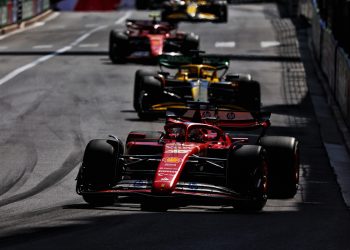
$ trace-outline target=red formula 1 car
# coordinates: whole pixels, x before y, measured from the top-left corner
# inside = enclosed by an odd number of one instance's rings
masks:
[[[141,208],[156,210],[165,210],[174,205],[178,206],[194,204],[232,204],[236,209],[251,210],[261,210],[265,205],[268,195],[276,197],[292,198],[296,193],[299,177],[299,153],[297,140],[292,137],[264,136],[266,130],[269,126],[269,114],[242,112],[235,112],[228,110],[194,110],[188,109],[175,116],[168,116],[164,131],[150,132],[139,131],[129,133],[125,149],[122,142],[116,138],[92,140],[88,143],[77,179],[77,193],[83,196],[85,201],[96,206],[112,204],[117,197],[137,197],[136,201],[141,203]],[[233,132],[233,136],[224,132],[222,128],[230,128]],[[256,135],[246,133],[256,129],[262,130]],[[244,131],[244,135],[238,136]]]
[[[167,22],[156,21],[156,16],[153,16],[153,20],[127,20],[126,23],[127,29],[124,31],[113,30],[110,32],[109,45],[109,58],[114,63],[119,63],[123,62],[127,59],[139,59],[137,58],[155,59],[164,52],[176,52],[185,53],[191,50],[197,50],[199,47],[199,37],[193,33],[178,32],[177,25]]]

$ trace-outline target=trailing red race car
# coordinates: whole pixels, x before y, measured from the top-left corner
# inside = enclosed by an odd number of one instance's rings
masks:
[[[269,114],[242,112],[236,112],[228,110],[212,110],[188,109],[179,111],[176,115],[170,111],[164,131],[150,132],[139,131],[129,133],[125,149],[122,142],[117,137],[93,140],[89,142],[85,150],[83,161],[77,177],[77,193],[83,196],[84,200],[90,204],[96,206],[109,205],[114,203],[117,197],[136,197],[136,202],[140,202],[143,209],[160,210],[165,210],[173,206],[180,206],[194,204],[225,204],[233,205],[236,209],[251,210],[261,210],[264,206],[268,196],[291,198],[296,194],[299,177],[299,155],[298,142],[294,137],[264,136],[266,130],[270,125]],[[238,136],[243,131],[251,131],[256,129],[261,130],[259,134]],[[233,136],[224,132],[222,128],[231,128]]]
[[[145,58],[147,59],[152,58],[156,58],[160,55],[166,52],[176,52],[185,53],[191,50],[197,50],[199,47],[199,37],[193,33],[188,33],[177,31],[177,25],[167,22],[156,21],[156,16],[153,16],[153,20],[132,20],[130,19],[126,21],[126,25],[127,29],[124,31],[113,30],[110,32],[109,45],[109,58],[114,63],[121,63],[128,59]]]

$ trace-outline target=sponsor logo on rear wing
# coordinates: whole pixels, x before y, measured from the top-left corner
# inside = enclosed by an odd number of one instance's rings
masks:
[[[218,126],[227,128],[231,127],[233,128],[237,127],[241,128],[248,127],[268,127],[270,124],[270,119],[271,113],[267,112],[259,112],[237,111],[221,109],[209,110],[211,109],[169,109],[166,114],[168,122],[180,121],[185,122],[189,122],[204,123]]]
[[[163,21],[158,21],[154,19],[152,20],[141,20],[131,19],[127,19],[126,22],[126,26],[127,28],[136,29],[153,29],[155,24],[156,25],[163,26],[163,27],[168,29],[169,31],[172,30],[177,29],[177,24],[167,22]]]

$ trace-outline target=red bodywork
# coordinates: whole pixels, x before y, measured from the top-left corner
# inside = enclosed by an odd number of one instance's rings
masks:
[[[235,150],[242,143],[246,143],[249,138],[232,138],[218,126],[214,125],[219,120],[208,119],[214,116],[220,119],[221,125],[240,128],[245,126],[250,128],[269,127],[268,119],[258,119],[248,112],[224,112],[208,111],[200,112],[188,110],[181,114],[181,118],[168,117],[163,133],[159,132],[152,138],[145,132],[131,132],[126,143],[126,152],[118,158],[122,162],[123,168],[117,171],[122,173],[116,183],[108,188],[97,190],[79,190],[78,193],[114,193],[127,196],[177,197],[184,198],[208,198],[216,200],[227,201],[252,199],[252,197],[243,196],[229,187],[227,180],[228,153]]]
[[[148,20],[128,20],[127,23],[127,31],[126,31],[130,41],[146,38],[149,42],[150,47],[149,52],[149,57],[155,58],[162,54],[166,40],[179,40],[179,41],[183,40],[185,36],[184,32],[177,32],[177,26],[166,22],[160,22],[153,20],[154,21]],[[135,51],[138,51],[137,45],[135,48],[131,48]]]

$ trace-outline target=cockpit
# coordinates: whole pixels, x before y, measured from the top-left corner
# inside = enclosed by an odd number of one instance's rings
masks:
[[[209,81],[212,81],[217,79],[217,71],[215,67],[213,67],[205,65],[186,65],[180,67],[176,75],[176,77],[180,80],[185,80],[193,78],[198,79],[205,79]]]
[[[220,130],[210,126],[206,126],[202,124],[194,124],[187,126],[184,124],[173,124],[165,126],[165,132],[164,139],[173,140],[177,142],[193,142],[197,143],[212,142],[216,142],[222,140],[223,135]]]

